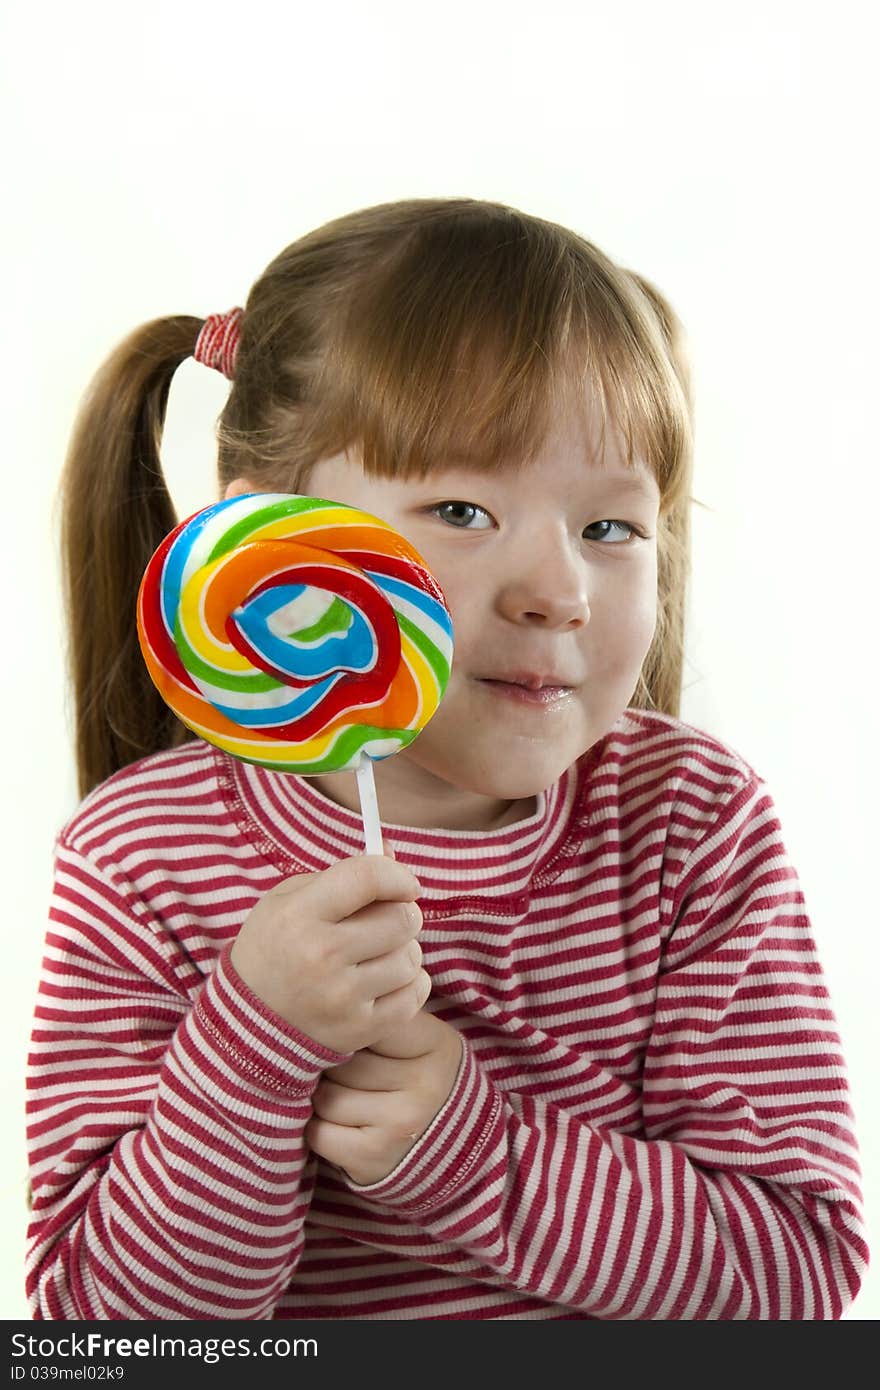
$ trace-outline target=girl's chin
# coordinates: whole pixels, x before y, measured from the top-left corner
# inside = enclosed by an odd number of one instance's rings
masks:
[[[590,710],[566,700],[566,708],[544,712],[529,708],[523,711],[515,703],[485,695],[476,707],[468,700],[450,700],[407,750],[389,760],[388,781],[405,783],[410,792],[419,792],[428,799],[443,798],[443,787],[432,786],[434,780],[463,793],[471,793],[490,800],[512,802],[539,795],[557,782],[598,736]],[[487,715],[487,705],[491,705],[491,720]]]
[[[487,799],[512,802],[534,797],[546,791],[556,782],[566,769],[562,768],[549,771],[543,775],[525,775],[513,773],[509,776],[497,778],[464,788],[479,794]]]
[[[474,765],[474,761],[463,757],[458,763],[451,763],[446,760],[427,759],[420,763],[421,771],[462,792],[473,794],[489,800],[512,802],[534,797],[550,788],[577,758],[577,752],[572,757],[546,758],[528,758],[517,760],[514,749],[498,761],[499,765],[487,770]]]

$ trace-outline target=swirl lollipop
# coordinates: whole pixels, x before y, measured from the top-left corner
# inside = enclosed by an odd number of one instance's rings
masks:
[[[192,732],[238,758],[268,768],[309,775],[356,770],[368,852],[383,852],[371,764],[409,745],[434,715],[448,683],[453,649],[452,623],[442,592],[419,554],[391,526],[370,514],[320,498],[262,492],[216,502],[180,523],[157,548],[144,573],[137,600],[138,639],[150,676],[166,703]]]

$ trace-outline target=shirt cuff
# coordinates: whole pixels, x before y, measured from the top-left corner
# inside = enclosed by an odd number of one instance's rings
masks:
[[[390,1173],[376,1183],[361,1185],[344,1178],[346,1186],[351,1190],[413,1216],[436,1211],[456,1200],[479,1180],[484,1153],[492,1154],[504,1139],[504,1110],[502,1096],[481,1069],[466,1040],[462,1037],[462,1060],[450,1095],[427,1129]]]
[[[193,1023],[209,1036],[211,1045],[222,1053],[225,1062],[239,1073],[242,1079],[270,1091],[297,1097],[313,1093],[323,1070],[350,1060],[353,1055],[334,1052],[296,1029],[262,1001],[241,978],[231,962],[231,942],[219,955],[215,969],[202,988],[193,1010]]]

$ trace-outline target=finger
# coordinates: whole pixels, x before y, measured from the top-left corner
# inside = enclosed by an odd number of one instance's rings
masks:
[[[360,1128],[337,1125],[314,1115],[306,1125],[304,1135],[306,1142],[312,1151],[328,1162],[337,1166],[350,1175],[352,1170],[358,1171],[365,1159],[370,1160],[373,1156],[372,1151],[375,1147],[375,1138],[370,1142],[371,1130],[367,1127]]]
[[[380,957],[361,962],[355,966],[355,987],[359,998],[378,1000],[413,983],[421,971],[422,961],[422,952],[418,942],[413,939],[401,947]]]
[[[422,969],[411,983],[376,998],[372,1009],[372,1020],[377,1036],[389,1033],[403,1022],[409,1020],[416,1011],[422,1008],[431,992],[432,982],[427,972]]]
[[[389,1117],[389,1093],[377,1090],[363,1091],[335,1083],[325,1078],[317,1088],[312,1098],[313,1111],[322,1119],[335,1124],[357,1127],[379,1125]]]
[[[403,946],[416,937],[422,926],[422,914],[417,904],[413,902],[375,904],[364,908],[335,926],[339,948],[345,960],[353,964],[379,958]]]
[[[428,1054],[438,1046],[439,1035],[446,1026],[432,1014],[421,1009],[403,1026],[390,1031],[387,1037],[381,1037],[370,1045],[370,1052],[386,1060],[398,1059],[402,1061],[411,1060]]]
[[[414,902],[421,893],[421,885],[409,869],[383,855],[361,856],[336,862],[320,874],[312,877],[303,890],[303,898],[320,896],[320,907],[327,920],[341,922],[352,914],[374,902]]]
[[[394,1091],[406,1089],[412,1079],[411,1060],[378,1055],[371,1049],[363,1049],[355,1054],[350,1060],[335,1067],[328,1068],[325,1079],[341,1086],[369,1091]]]

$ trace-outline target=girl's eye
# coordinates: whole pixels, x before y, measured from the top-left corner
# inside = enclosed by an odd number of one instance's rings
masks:
[[[492,519],[488,513],[480,507],[463,501],[455,500],[441,503],[431,508],[430,511],[448,524],[461,529],[486,529],[492,526]]]
[[[604,540],[608,538],[608,531],[604,530],[603,534],[594,536],[590,535],[589,532],[605,528],[616,528],[629,532],[632,537],[640,534],[633,525],[620,521],[606,520],[594,523],[584,529],[583,536],[585,540]],[[625,536],[621,538],[624,542],[630,538]]]

